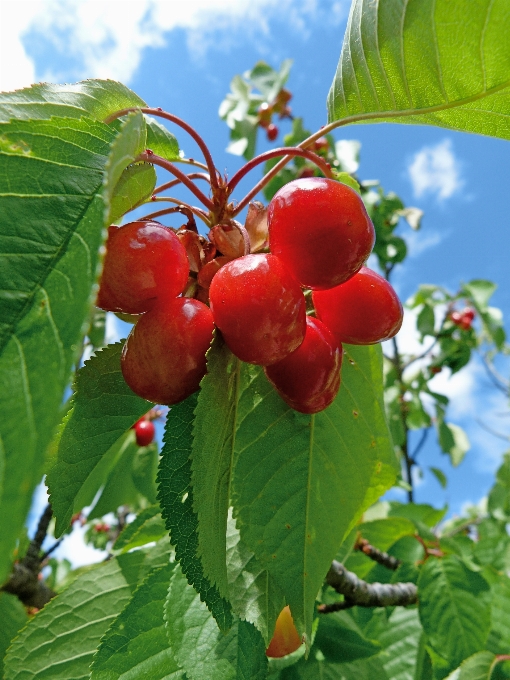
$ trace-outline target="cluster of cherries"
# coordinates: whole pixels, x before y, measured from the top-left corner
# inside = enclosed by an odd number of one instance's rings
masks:
[[[206,353],[216,326],[230,349],[242,361],[263,366],[266,376],[286,403],[302,413],[316,413],[329,406],[339,391],[343,343],[362,345],[376,343],[394,337],[402,324],[403,310],[395,291],[385,279],[364,266],[375,242],[374,228],[359,195],[349,187],[331,179],[313,177],[294,180],[278,191],[268,206],[269,252],[251,253],[230,259],[220,256],[209,262],[208,288],[202,288],[201,300],[188,297],[190,266],[189,252],[178,232],[152,221],[133,222],[122,227],[110,227],[97,305],[106,310],[141,315],[125,343],[121,363],[124,378],[135,393],[157,404],[176,404],[198,389],[206,370]],[[310,292],[317,318],[307,315],[306,297]]]
[[[291,109],[288,104],[293,95],[286,89],[281,89],[278,94],[275,100],[271,103],[264,102],[258,109],[258,123],[261,127],[266,129],[266,134],[268,141],[273,141],[277,138],[279,131],[278,126],[271,121],[274,114],[279,114],[280,119],[292,117]]]
[[[466,331],[471,329],[473,321],[475,317],[475,312],[471,307],[466,307],[461,311],[453,311],[449,316],[450,320],[456,325],[462,329]]]

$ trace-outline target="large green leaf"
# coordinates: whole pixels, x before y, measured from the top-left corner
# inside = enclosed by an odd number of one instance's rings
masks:
[[[386,630],[378,637],[384,648],[384,653],[380,657],[387,675],[393,680],[415,680],[420,639],[423,631],[420,622],[417,609],[397,608],[388,619]]]
[[[175,565],[169,564],[150,573],[146,580],[139,586],[131,599],[104,635],[91,667],[91,680],[110,680],[114,678],[118,680],[182,680],[184,673],[173,657],[167,639],[163,614],[170,578]]]
[[[492,591],[491,606],[491,628],[487,642],[487,649],[497,654],[507,654],[510,647],[510,579],[506,576],[501,576],[491,587]]]
[[[150,117],[146,117],[147,125],[147,147],[151,149],[154,153],[170,161],[179,159],[179,145],[174,135],[167,130],[167,128],[154,118]]]
[[[125,169],[115,187],[111,200],[109,217],[108,221],[112,223],[118,222],[123,215],[142,204],[151,196],[156,184],[156,173],[153,165],[145,163],[138,163],[129,166]]]
[[[267,660],[264,642],[259,632],[249,622],[237,621],[226,635],[221,632],[206,605],[202,602],[198,593],[189,584],[178,566],[171,577],[166,606],[166,614],[167,634],[174,657],[192,680],[264,680],[267,676]]]
[[[318,658],[311,658],[307,661],[303,658],[296,664],[283,670],[277,675],[273,675],[269,676],[269,680],[394,680],[386,675],[379,656],[371,657],[367,659],[363,659],[350,663],[331,663],[323,658],[319,653]]]
[[[499,520],[506,521],[510,520],[510,453],[507,452],[504,456],[502,464],[496,474],[496,481],[489,494],[488,499],[488,509],[492,516]]]
[[[0,439],[5,458],[5,482],[0,503],[0,582],[5,579],[16,538],[24,522],[34,487],[41,480],[44,455],[60,416],[62,401],[90,311],[91,292],[98,273],[100,248],[108,202],[129,150],[134,154],[145,137],[143,116],[136,114],[127,118],[116,135],[115,129],[89,119],[52,119],[48,121],[16,121],[0,124],[0,301],[2,308],[0,327]]]
[[[370,640],[365,637],[352,618],[344,611],[320,617],[319,625],[314,644],[318,647],[328,663],[345,663],[373,656],[381,651],[381,645],[376,641]]]
[[[81,680],[89,677],[89,666],[101,637],[129,600],[135,587],[143,554],[131,553],[103,564],[85,572],[75,579],[67,589],[52,600],[35,616],[14,641],[5,660],[5,680],[25,680],[36,677],[41,680]]]
[[[491,652],[483,651],[475,654],[464,661],[459,668],[452,672],[445,680],[490,680],[494,668],[497,662],[495,656]]]
[[[0,627],[0,677],[4,678],[4,656],[12,640],[27,622],[28,617],[24,607],[16,596],[4,592],[0,592],[0,620],[2,623]]]
[[[93,355],[78,372],[76,380],[74,404],[60,437],[56,461],[47,476],[51,502],[57,520],[55,532],[57,536],[66,530],[73,514],[92,502],[94,496],[105,480],[116,461],[118,452],[114,446],[139,417],[149,410],[152,404],[134,394],[124,381],[120,367],[120,359],[123,341],[109,346]]]
[[[346,123],[363,122],[393,122],[434,125],[510,139],[508,116],[510,112],[510,44],[507,37],[510,33],[510,7],[507,0],[473,0],[468,3],[449,0],[382,0],[368,3],[361,0],[353,0],[337,72],[328,99],[329,120]]]
[[[232,624],[232,615],[229,603],[221,597],[216,587],[212,585],[204,574],[201,561],[197,555],[198,541],[198,520],[193,508],[193,490],[191,484],[191,468],[192,430],[197,399],[197,394],[193,394],[184,401],[172,407],[168,413],[158,479],[158,498],[166,525],[180,565],[189,582],[197,591],[212,613],[221,629],[226,631]]]
[[[44,83],[10,93],[0,93],[0,121],[7,121],[13,118],[24,119],[48,119],[54,116],[72,118],[90,117],[101,121],[116,111],[126,108],[146,105],[143,100],[121,83],[109,80],[88,80],[72,84],[60,85]]]
[[[490,629],[490,596],[489,585],[481,575],[468,569],[457,556],[448,556],[441,559],[428,559],[422,569],[418,583],[420,620],[431,644],[437,653],[449,661],[453,669],[464,659],[477,652],[483,650]]]

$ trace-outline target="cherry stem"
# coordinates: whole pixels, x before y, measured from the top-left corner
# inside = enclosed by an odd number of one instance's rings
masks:
[[[194,159],[190,158],[189,159],[185,158],[180,158],[173,161],[176,163],[181,163],[200,168],[204,170],[208,171],[208,167],[204,164],[199,162]]]
[[[297,147],[290,147],[286,148],[278,148],[264,153],[254,158],[244,165],[231,179],[228,184],[229,193],[231,193],[240,180],[252,169],[261,163],[279,156],[285,157],[259,181],[253,188],[240,202],[237,206],[232,215],[236,216],[282,167],[294,157],[298,156],[306,158],[315,164],[323,173],[327,178],[332,178],[332,171],[330,166],[326,161],[316,154],[310,151]]]
[[[211,179],[212,186],[217,188],[218,184],[217,179],[217,172],[209,149],[200,135],[191,126],[181,119],[176,116],[158,108],[144,107],[130,107],[116,112],[107,117],[104,121],[107,124],[118,118],[133,112],[139,111],[143,113],[164,118],[174,123],[184,129],[194,140],[200,148],[204,156]]]
[[[160,166],[168,171],[180,180],[205,206],[211,210],[215,209],[212,202],[182,171],[175,167],[172,163],[161,157],[151,152],[147,151],[139,155],[135,160],[135,162],[142,161]]]
[[[183,209],[185,209],[197,217],[199,217],[210,229],[211,225],[206,213],[199,208],[192,206],[177,199],[170,197],[157,197],[149,199],[150,200],[145,203],[148,204],[151,202],[169,202],[174,204],[178,206]],[[148,217],[153,217],[158,216],[162,214],[166,214],[170,209],[166,209],[152,214]]]
[[[181,183],[181,179],[176,179],[159,186],[155,188],[152,195],[155,195],[173,187]],[[210,183],[210,178],[208,174],[202,173],[189,173],[187,176],[190,180],[195,179],[202,179]]]

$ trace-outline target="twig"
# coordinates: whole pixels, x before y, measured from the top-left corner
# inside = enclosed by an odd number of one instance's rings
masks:
[[[362,552],[372,560],[385,567],[391,570],[396,570],[401,565],[401,561],[385,552],[381,551],[370,544],[367,539],[359,537],[354,546],[354,549]]]
[[[428,435],[430,431],[430,428],[425,428],[419,441],[414,451],[410,457],[413,464],[416,464],[416,460],[417,456],[423,447],[427,439]]]

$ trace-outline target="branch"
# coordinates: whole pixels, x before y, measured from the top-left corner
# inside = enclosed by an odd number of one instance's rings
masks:
[[[326,605],[320,605],[318,609],[320,613],[328,613],[357,606],[366,607],[407,606],[417,603],[417,586],[412,583],[397,583],[393,584],[369,583],[360,579],[353,573],[349,571],[339,562],[334,560],[326,577],[326,582],[345,598],[343,602]]]
[[[354,549],[362,552],[372,560],[391,570],[396,570],[401,565],[401,561],[394,557],[380,550],[369,544],[368,540],[360,537],[356,542]]]

